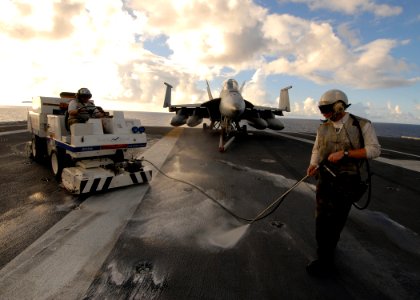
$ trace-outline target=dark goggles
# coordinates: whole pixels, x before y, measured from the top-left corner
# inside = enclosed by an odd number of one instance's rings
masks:
[[[78,95],[78,99],[81,100],[87,100],[91,99],[92,95],[86,94],[80,94],[82,95]]]
[[[334,104],[329,104],[327,105],[323,105],[319,106],[320,111],[323,115],[324,114],[330,113],[334,111]]]

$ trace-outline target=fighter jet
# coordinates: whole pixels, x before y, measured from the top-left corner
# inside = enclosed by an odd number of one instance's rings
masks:
[[[240,126],[239,122],[244,119],[254,128],[262,130],[268,128],[275,130],[281,130],[285,127],[280,120],[274,117],[275,115],[282,116],[284,111],[290,112],[290,104],[288,90],[293,87],[291,85],[280,90],[279,108],[269,107],[257,106],[244,99],[242,95],[242,91],[244,84],[240,87],[235,79],[228,79],[223,84],[222,89],[218,98],[213,98],[209,84],[206,80],[209,100],[200,104],[171,104],[171,98],[172,86],[168,83],[164,82],[166,89],[165,98],[163,108],[169,108],[169,112],[177,112],[171,121],[171,126],[181,126],[186,124],[190,127],[194,127],[202,123],[203,118],[209,118],[211,125],[203,124],[203,129],[220,130],[219,151],[224,152],[231,144],[235,138],[235,134],[239,132],[246,133],[247,129],[246,125]]]

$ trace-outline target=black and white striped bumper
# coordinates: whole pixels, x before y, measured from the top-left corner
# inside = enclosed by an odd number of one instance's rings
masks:
[[[74,194],[79,194],[92,193],[100,191],[106,191],[110,189],[120,187],[143,183],[148,183],[152,177],[152,171],[147,168],[143,168],[139,171],[130,173],[131,172],[123,171],[122,173],[116,174],[110,170],[99,167],[86,169],[79,167],[71,167],[63,169],[62,178],[62,183],[67,190]]]

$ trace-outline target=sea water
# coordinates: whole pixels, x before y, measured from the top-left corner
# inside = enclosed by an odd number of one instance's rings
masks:
[[[373,122],[375,130],[378,136],[385,137],[411,137],[420,138],[420,125],[406,124]],[[125,116],[129,118],[137,118],[141,120],[143,126],[170,126],[170,121],[174,114],[166,112],[150,112],[126,111]],[[281,120],[285,126],[284,132],[298,132],[315,134],[318,127],[321,122],[319,119],[303,119],[291,118],[286,116],[281,118]],[[0,122],[7,122],[26,121],[28,112],[32,108],[29,106],[0,106]]]

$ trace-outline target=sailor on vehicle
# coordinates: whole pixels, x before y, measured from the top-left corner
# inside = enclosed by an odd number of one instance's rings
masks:
[[[101,107],[95,106],[94,102],[91,99],[92,95],[88,88],[80,88],[76,94],[76,98],[69,103],[68,108],[68,123],[69,129],[72,124],[79,123],[84,123],[90,118],[101,118],[107,116],[107,114]]]

